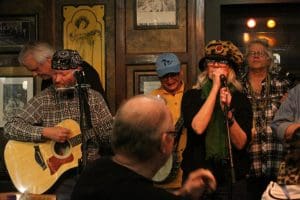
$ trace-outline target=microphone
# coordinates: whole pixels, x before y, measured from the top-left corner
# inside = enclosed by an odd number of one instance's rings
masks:
[[[73,73],[74,76],[77,81],[77,84],[82,84],[86,83],[85,79],[85,75],[84,71],[79,70],[75,70]]]
[[[221,84],[221,88],[227,87],[227,79],[224,74],[221,74],[220,77]],[[228,109],[228,107],[225,102],[224,107],[224,113],[227,118]]]
[[[86,79],[85,72],[80,70],[75,70],[73,73],[73,75],[75,78],[77,82],[77,83],[74,88],[90,88],[90,85],[86,83]]]
[[[222,89],[223,87],[227,87],[227,79],[224,74],[221,74],[220,77],[221,85]]]

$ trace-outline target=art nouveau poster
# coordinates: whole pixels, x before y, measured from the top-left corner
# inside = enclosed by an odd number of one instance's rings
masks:
[[[64,48],[73,49],[78,51],[82,58],[94,67],[97,71],[99,75],[102,82],[104,89],[105,87],[105,34],[104,11],[104,5],[97,5],[93,6],[80,6],[76,7],[72,6],[64,6],[63,10],[64,22],[63,26],[64,30]]]

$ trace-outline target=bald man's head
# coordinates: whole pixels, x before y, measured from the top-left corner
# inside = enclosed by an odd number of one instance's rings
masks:
[[[120,152],[128,154],[138,159],[147,159],[151,157],[160,147],[160,141],[162,132],[173,126],[173,121],[170,112],[162,99],[152,96],[139,95],[132,98],[125,102],[119,109],[115,117],[114,123],[112,140],[113,148],[115,152]]]

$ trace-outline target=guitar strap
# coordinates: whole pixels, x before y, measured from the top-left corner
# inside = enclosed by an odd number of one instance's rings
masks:
[[[84,98],[83,101],[83,108],[79,108],[83,111],[80,116],[81,118],[80,120],[81,128],[83,128],[83,130],[90,129],[94,128],[93,127],[91,122],[91,118],[90,107],[88,103],[88,96],[87,91],[85,88],[82,93],[82,98]]]
[[[179,171],[181,162],[179,149],[177,148],[181,148],[180,145],[180,141],[183,130],[184,125],[184,121],[182,116],[180,116],[175,125],[175,130],[176,132],[174,140],[173,152],[171,158],[173,159],[169,159],[166,163],[158,172],[153,178],[154,182],[156,182],[158,184],[167,184],[174,180],[176,178]]]
[[[182,116],[181,114],[175,125],[176,137],[175,135],[174,144],[174,150],[176,150],[178,146],[181,134],[182,134],[182,132],[184,125],[184,121]]]
[[[77,87],[78,91],[79,100],[80,118],[80,127],[82,134],[82,158],[80,162],[81,166],[81,170],[86,167],[89,162],[94,160],[98,158],[99,156],[99,146],[93,131],[88,131],[93,128],[91,120],[91,116],[90,107],[88,103],[88,93],[87,88],[83,88],[79,82]],[[80,80],[84,80],[84,77],[85,76],[83,71],[80,71],[83,73],[80,73],[83,78]],[[87,135],[90,134],[92,135]]]

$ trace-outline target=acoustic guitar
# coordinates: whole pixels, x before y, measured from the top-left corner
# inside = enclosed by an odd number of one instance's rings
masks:
[[[41,194],[48,190],[59,178],[63,173],[70,169],[78,166],[78,160],[82,157],[81,148],[81,140],[80,127],[76,121],[69,119],[67,119],[58,124],[58,126],[70,129],[71,131],[70,139],[63,143],[56,142],[52,140],[47,141],[43,143],[38,143],[24,142],[9,140],[4,149],[4,159],[10,177],[14,185],[18,191],[23,193],[25,192],[35,194]]]

